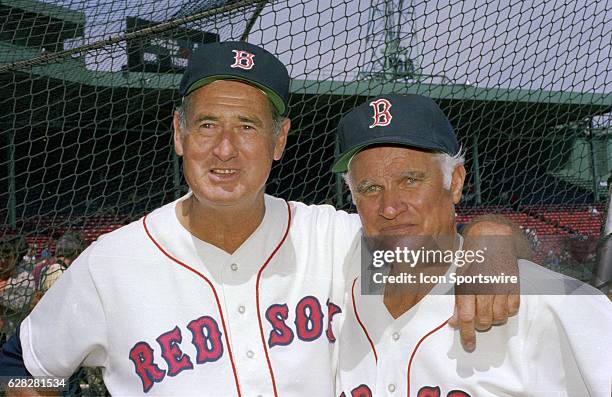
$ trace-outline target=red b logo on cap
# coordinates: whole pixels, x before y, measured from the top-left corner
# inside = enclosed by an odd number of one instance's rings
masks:
[[[378,126],[385,126],[389,125],[392,119],[392,115],[390,114],[389,110],[392,106],[388,100],[384,99],[377,99],[379,100],[372,101],[369,105],[373,107],[374,111],[373,117],[374,121],[368,128],[372,128]]]
[[[249,70],[253,68],[254,64],[254,57],[255,55],[245,51],[239,50],[232,50],[235,54],[234,60],[234,64],[230,65],[232,69],[233,68],[240,68],[245,70]]]

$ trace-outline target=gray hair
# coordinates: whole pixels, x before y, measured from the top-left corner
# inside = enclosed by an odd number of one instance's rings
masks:
[[[269,106],[271,110],[272,126],[273,131],[274,135],[278,135],[283,122],[286,118],[280,114],[280,113],[268,97]],[[186,95],[188,96],[183,97],[180,105],[176,109],[179,119],[179,124],[182,132],[187,130],[186,125],[187,125],[186,116],[186,110],[189,105],[190,95]]]
[[[439,152],[434,154],[438,160],[442,170],[443,176],[443,186],[446,190],[450,190],[451,186],[452,178],[453,173],[456,167],[460,166],[465,164],[465,155],[461,147],[457,154],[453,156],[446,153]],[[349,187],[351,191],[351,195],[353,195],[353,187],[351,183],[350,172],[350,167],[349,171],[341,174],[342,178]],[[350,160],[349,162],[349,168],[350,166]]]
[[[457,154],[453,156],[445,153],[438,153],[436,157],[437,157],[440,163],[442,169],[443,175],[443,185],[446,190],[450,190],[451,186],[452,179],[452,175],[456,167],[460,166],[465,164],[465,156],[461,147]]]

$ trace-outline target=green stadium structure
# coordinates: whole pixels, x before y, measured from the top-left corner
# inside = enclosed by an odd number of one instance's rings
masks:
[[[83,4],[80,11],[35,0],[0,1],[0,106],[4,111],[0,117],[0,182],[5,188],[0,194],[0,215],[6,230],[28,234],[55,234],[102,214],[116,214],[115,225],[136,217],[184,193],[180,161],[173,153],[171,145],[171,116],[176,103],[180,73],[148,73],[131,71],[118,53],[125,49],[125,41],[136,39],[170,41],[179,47],[181,36],[188,29],[219,34],[222,40],[261,37],[259,42],[287,62],[294,79],[291,86],[291,107],[292,131],[284,158],[274,166],[267,191],[282,197],[313,203],[329,202],[341,208],[352,208],[344,183],[330,172],[335,150],[334,128],[341,115],[366,99],[382,93],[417,93],[433,97],[450,117],[467,155],[469,174],[460,211],[470,213],[472,207],[521,211],[561,231],[580,234],[580,230],[549,219],[538,208],[568,205],[582,210],[592,205],[602,211],[612,164],[612,140],[610,134],[612,95],[607,84],[582,91],[536,88],[537,84],[460,84],[449,78],[435,83],[424,78],[401,79],[364,71],[360,66],[344,66],[342,72],[318,79],[298,68],[302,54],[318,42],[293,44],[275,30],[268,30],[254,22],[285,11],[279,2],[216,2],[218,8],[197,7],[175,19],[163,19],[137,31],[108,34],[100,23],[90,21]],[[552,42],[542,26],[530,32],[531,37],[563,55],[571,50]],[[534,82],[549,71],[533,64],[530,69],[516,67],[515,74],[531,75]],[[337,12],[367,14],[367,9],[349,10],[331,2],[328,9]],[[347,52],[349,43],[334,43],[319,51]],[[278,27],[289,26],[306,17],[298,15],[295,19],[278,19]],[[571,71],[572,87],[581,87],[580,72]],[[95,56],[99,51],[108,53],[111,68]],[[435,42],[432,52],[448,51],[449,45]],[[598,234],[602,220],[588,229]],[[335,62],[317,66],[320,73]],[[502,19],[501,12],[493,10],[490,15]],[[479,64],[479,55],[475,54],[473,62]],[[315,10],[322,15],[328,10]]]
[[[202,41],[218,37],[223,40],[247,39],[278,55],[293,76],[290,101],[291,132],[284,157],[273,166],[266,192],[289,199],[353,210],[348,190],[341,179],[330,172],[336,149],[335,127],[341,116],[352,107],[382,93],[418,93],[434,98],[450,117],[466,154],[468,174],[462,203],[457,207],[457,221],[462,224],[481,213],[500,212],[523,227],[533,240],[538,262],[587,281],[594,275],[598,288],[611,281],[612,236],[600,251],[600,268],[595,272],[595,248],[603,230],[612,181],[612,95],[608,75],[612,51],[609,6],[575,0],[547,0],[539,3],[486,0],[476,9],[468,9],[462,0],[413,1],[309,0],[270,1],[162,0],[92,2],[72,0],[0,0],[0,222],[0,241],[14,234],[25,236],[36,254],[67,230],[82,232],[88,242],[186,193],[180,161],[172,149],[172,115],[178,100],[177,89],[186,55]],[[34,293],[28,294],[21,309],[0,304],[0,340],[29,311]],[[84,395],[104,394],[100,379],[90,373],[83,376]],[[466,75],[480,76],[477,83],[468,83]],[[127,57],[127,48],[136,48],[137,57]],[[155,69],[158,63],[160,72],[138,72]]]

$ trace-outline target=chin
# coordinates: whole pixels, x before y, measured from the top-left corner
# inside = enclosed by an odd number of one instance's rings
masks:
[[[247,202],[254,202],[257,198],[257,193],[248,193],[237,189],[233,191],[220,190],[216,189],[213,191],[209,191],[198,194],[194,193],[198,199],[198,201],[210,203],[211,205],[218,206],[232,206]]]

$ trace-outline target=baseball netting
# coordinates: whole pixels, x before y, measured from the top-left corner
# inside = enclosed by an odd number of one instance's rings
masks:
[[[69,230],[82,234],[86,243],[186,193],[180,159],[172,153],[171,122],[179,79],[189,53],[205,41],[247,40],[274,53],[286,64],[292,77],[290,118],[293,126],[284,158],[274,165],[266,192],[286,198],[352,209],[349,192],[330,170],[336,148],[334,128],[343,112],[380,93],[417,93],[433,97],[451,118],[466,154],[468,175],[461,204],[457,209],[458,221],[464,223],[477,213],[500,212],[523,227],[538,251],[538,262],[589,281],[596,265],[595,247],[605,221],[607,188],[612,166],[611,111],[612,4],[606,0],[559,0],[511,2],[507,0],[365,1],[361,0],[279,1],[166,0],[162,1],[0,0],[0,230],[2,261],[1,319],[4,332],[10,332],[39,296],[46,272],[41,260],[54,257],[56,240]],[[91,393],[99,393],[92,381]]]

